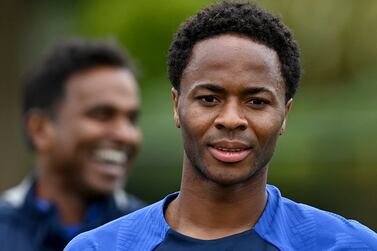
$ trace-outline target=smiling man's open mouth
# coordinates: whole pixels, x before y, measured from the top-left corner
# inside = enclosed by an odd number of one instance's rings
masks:
[[[127,152],[123,150],[116,149],[110,148],[99,148],[93,151],[93,156],[96,161],[104,164],[115,165],[121,165],[123,166],[127,162],[128,156]]]

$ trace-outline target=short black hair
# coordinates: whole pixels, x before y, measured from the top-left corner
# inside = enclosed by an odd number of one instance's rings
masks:
[[[66,81],[73,75],[95,67],[102,66],[116,67],[125,68],[135,75],[135,68],[131,60],[124,50],[113,39],[105,40],[91,40],[76,38],[62,40],[54,44],[46,50],[39,62],[33,66],[31,70],[24,78],[22,109],[23,120],[26,121],[30,111],[37,110],[42,112],[52,118],[54,116],[57,103],[64,97]],[[30,144],[30,140],[25,131],[25,134]]]
[[[32,69],[26,77],[24,82],[22,111],[24,116],[32,109],[38,109],[48,114],[53,111],[57,101],[63,97],[64,93],[65,82],[74,74],[99,66],[124,67],[134,73],[134,67],[130,59],[117,44],[114,40],[88,40],[75,38],[58,42],[49,48],[39,62]]]
[[[250,38],[254,41],[264,45],[275,51],[279,58],[281,65],[281,73],[286,86],[286,101],[293,97],[296,92],[300,78],[301,73],[301,69],[299,57],[299,49],[290,30],[281,21],[278,17],[252,3],[246,2],[224,1],[223,2],[214,4],[198,12],[195,16],[191,17],[182,24],[176,34],[173,40],[168,53],[168,70],[169,78],[174,88],[179,91],[182,74],[189,62],[194,45],[202,40],[222,34],[231,33],[244,35]]]

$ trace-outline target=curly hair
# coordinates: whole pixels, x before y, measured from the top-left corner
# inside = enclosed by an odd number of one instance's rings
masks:
[[[300,78],[301,72],[301,68],[299,58],[299,49],[290,30],[281,21],[278,17],[252,3],[245,2],[223,1],[223,2],[214,4],[202,10],[182,24],[175,35],[168,52],[168,70],[169,78],[174,88],[179,91],[182,74],[189,62],[194,45],[202,40],[219,35],[229,33],[234,33],[243,35],[250,38],[255,41],[268,47],[276,52],[279,58],[281,66],[280,70],[286,86],[286,101],[292,98],[296,92]]]

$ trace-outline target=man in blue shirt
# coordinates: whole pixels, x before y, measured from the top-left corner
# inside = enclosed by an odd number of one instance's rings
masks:
[[[168,196],[162,201],[77,237],[67,246],[66,250],[153,250],[157,251],[174,250],[326,250],[377,250],[377,234],[355,221],[305,205],[296,203],[281,196],[277,188],[266,184],[268,169],[278,138],[285,130],[287,118],[300,77],[299,51],[290,31],[278,18],[253,4],[225,1],[204,9],[181,25],[169,50],[168,63],[169,77],[173,86],[174,116],[176,126],[181,129],[184,147],[183,172],[180,192]]]
[[[75,39],[61,42],[52,47],[43,58],[34,68],[25,82],[23,105],[23,115],[26,133],[30,144],[36,156],[36,169],[34,175],[25,179],[20,185],[3,193],[0,202],[0,251],[52,250],[62,250],[73,237],[82,232],[92,229],[142,207],[145,204],[135,197],[124,192],[123,187],[129,166],[140,144],[141,136],[137,123],[139,104],[138,89],[131,62],[112,41],[88,41]]]

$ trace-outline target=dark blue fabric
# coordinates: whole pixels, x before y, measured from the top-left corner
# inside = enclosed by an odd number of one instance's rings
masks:
[[[97,201],[90,206],[84,221],[82,224],[78,225],[65,226],[61,224],[57,210],[53,205],[40,200],[34,195],[35,185],[35,180],[26,195],[25,199],[20,207],[14,207],[4,201],[0,201],[0,251],[44,251],[63,250],[69,241],[78,234],[92,229],[144,206],[144,203],[132,196],[128,202],[130,206],[125,209],[118,208],[113,197],[109,197],[101,201]]]
[[[179,251],[246,251],[278,251],[278,249],[270,243],[261,238],[253,229],[237,234],[214,240],[201,240],[185,236],[171,229],[167,233],[167,234],[164,240],[154,251],[172,251],[170,250]]]

